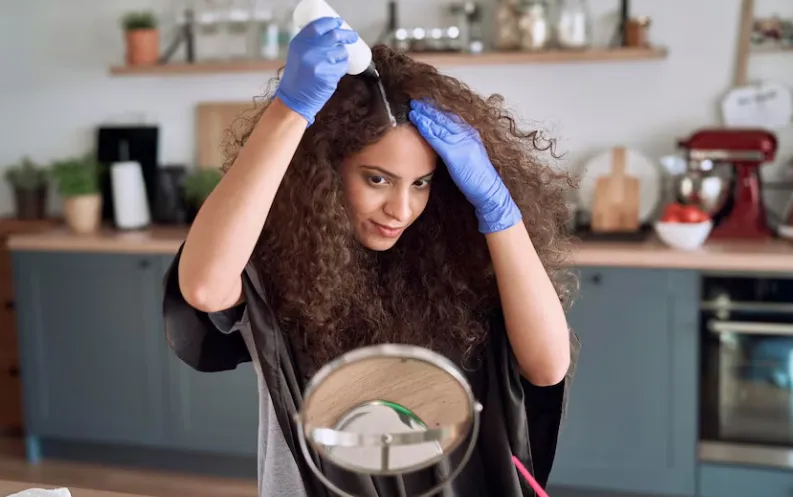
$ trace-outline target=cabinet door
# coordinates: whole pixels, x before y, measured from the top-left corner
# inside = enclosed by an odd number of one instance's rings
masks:
[[[251,363],[242,364],[230,371],[207,373],[199,372],[186,365],[169,349],[168,366],[170,445],[184,449],[244,456],[253,456],[257,454],[259,420],[257,378]],[[160,261],[160,272],[163,277],[174,258],[170,256],[161,256]],[[161,296],[162,284],[157,294]]]
[[[703,464],[699,468],[699,497],[745,497],[749,496],[766,497],[790,497],[793,493],[793,472],[788,470],[774,468],[754,467],[745,467],[734,465]]]
[[[160,323],[157,318],[161,305],[156,296],[157,278],[156,258],[121,254],[20,252],[14,254],[14,280],[17,305],[26,426],[30,435],[71,440],[136,444],[159,444],[163,439],[166,351]]]
[[[694,272],[619,268],[586,268],[581,271],[581,291],[568,316],[570,325],[580,337],[582,349],[572,391],[567,418],[562,430],[555,464],[551,477],[551,484],[565,485],[653,494],[695,495],[697,313],[698,275]]]

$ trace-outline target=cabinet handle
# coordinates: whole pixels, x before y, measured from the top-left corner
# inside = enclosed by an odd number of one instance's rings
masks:
[[[15,366],[11,366],[10,368],[9,366],[8,372],[9,376],[14,377],[18,377],[20,373],[19,368]]]
[[[8,300],[7,302],[6,300],[5,306],[6,310],[12,310],[15,308],[15,304],[13,300]]]
[[[139,262],[139,266],[141,269],[145,269],[149,268],[151,264],[149,260],[147,259],[141,259]]]
[[[601,284],[602,280],[602,275],[599,273],[595,273],[588,278],[588,281],[594,285],[598,285]]]

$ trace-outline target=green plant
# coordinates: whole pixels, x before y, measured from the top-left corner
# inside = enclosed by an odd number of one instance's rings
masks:
[[[90,153],[83,156],[64,159],[54,162],[51,167],[51,173],[56,183],[58,192],[62,197],[66,198],[75,196],[96,194],[100,192],[100,181],[101,165]]]
[[[129,12],[123,16],[121,22],[122,26],[125,31],[157,29],[157,16],[153,12],[147,11],[141,11],[139,12]]]
[[[193,171],[185,178],[184,185],[184,197],[187,203],[195,207],[199,207],[214,189],[220,181],[222,177],[222,172],[218,169],[211,168],[207,169],[197,169]]]
[[[12,165],[7,168],[5,172],[5,179],[14,189],[18,190],[33,191],[41,188],[46,187],[49,177],[47,169],[36,164],[27,157],[24,157],[19,164]]]

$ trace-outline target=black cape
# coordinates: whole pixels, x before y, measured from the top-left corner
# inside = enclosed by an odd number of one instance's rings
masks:
[[[483,361],[476,371],[464,371],[476,398],[483,406],[479,433],[474,452],[463,470],[450,487],[437,495],[445,497],[522,497],[535,495],[515,469],[511,456],[516,455],[544,488],[548,480],[555,455],[559,433],[563,421],[580,348],[577,336],[571,331],[571,361],[568,373],[560,384],[549,387],[536,387],[525,380],[520,374],[506,334],[503,318],[500,312],[494,315]],[[308,497],[331,497],[335,496],[315,476],[308,467],[298,444],[297,430],[292,417],[302,405],[305,380],[296,370],[293,351],[289,341],[279,329],[256,271],[249,265],[243,275],[243,290],[258,357],[282,432],[300,471]],[[164,279],[164,313],[166,334],[169,344],[179,358],[198,371],[210,372],[234,369],[238,364],[253,360],[240,333],[225,334],[215,331],[207,314],[193,309],[182,297],[178,283],[178,264],[181,248]],[[440,465],[401,477],[370,477],[353,474],[322,460],[314,453],[315,462],[330,479],[346,491],[362,497],[399,497],[416,495],[428,489],[448,466]],[[455,468],[464,451],[465,443],[450,456],[449,463]]]

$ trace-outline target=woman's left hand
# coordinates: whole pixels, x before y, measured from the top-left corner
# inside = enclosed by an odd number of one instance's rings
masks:
[[[474,208],[479,222],[479,231],[486,234],[502,231],[521,221],[521,213],[490,160],[478,132],[471,126],[461,120],[458,116],[445,113],[425,101],[412,100],[409,117],[420,133],[444,161],[452,179]]]

